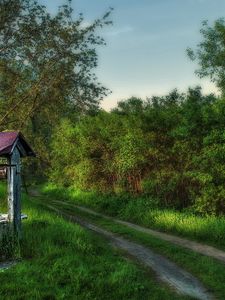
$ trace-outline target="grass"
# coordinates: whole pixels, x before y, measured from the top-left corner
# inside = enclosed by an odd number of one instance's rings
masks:
[[[110,231],[118,234],[130,240],[135,241],[148,247],[165,256],[175,262],[179,265],[193,274],[202,281],[203,284],[211,290],[216,297],[216,299],[220,299],[223,300],[225,297],[225,284],[224,286],[225,270],[224,265],[212,258],[204,256],[199,254],[175,245],[169,243],[144,233],[129,228],[123,225],[117,224],[112,221],[99,216],[95,216],[88,213],[80,210],[71,206],[63,206],[57,203],[53,204],[67,213],[74,213],[81,216],[85,219],[94,223]]]
[[[119,252],[114,250],[108,245],[104,239],[83,229],[79,226],[66,221],[52,213],[44,209],[41,205],[31,202],[28,197],[23,197],[23,210],[28,216],[28,220],[23,221],[23,238],[20,247],[20,255],[21,261],[16,265],[10,269],[0,273],[0,299],[30,299],[82,299],[86,300],[91,299],[169,299],[187,299],[186,297],[178,296],[163,285],[159,284],[155,279],[153,274],[145,271],[134,263],[128,260],[124,260]],[[47,200],[43,197],[42,202]]]
[[[6,213],[7,211],[7,187],[6,183],[1,182],[0,187],[0,213]]]
[[[155,202],[145,197],[133,198],[128,195],[123,195],[119,196],[115,195],[101,195],[89,192],[82,192],[71,189],[59,188],[52,185],[47,185],[42,188],[42,190],[45,194],[56,199],[65,199],[71,202],[92,208],[97,211],[102,212],[115,217],[133,222],[137,224],[174,234],[201,242],[207,243],[223,250],[225,250],[225,217],[205,216],[199,216],[186,212],[182,212],[166,209],[161,209],[157,208]]]
[[[18,241],[13,235],[11,230],[9,226],[5,225],[0,225],[0,262],[4,260],[12,258],[17,258],[20,256],[19,252]],[[0,213],[7,213],[7,187],[6,183],[1,183],[0,186]]]

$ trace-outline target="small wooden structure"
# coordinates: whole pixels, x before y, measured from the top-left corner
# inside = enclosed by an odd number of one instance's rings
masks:
[[[8,185],[8,214],[0,215],[0,222],[3,223],[9,222],[12,226],[13,229],[16,234],[20,235],[21,229],[21,217],[24,218],[24,215],[21,216],[21,164],[20,159],[27,156],[35,156],[35,154],[23,136],[20,132],[0,132],[0,158],[6,158],[6,163],[0,165],[0,179],[7,179]]]

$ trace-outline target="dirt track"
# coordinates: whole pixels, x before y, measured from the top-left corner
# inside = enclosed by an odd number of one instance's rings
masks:
[[[196,299],[209,300],[214,299],[212,295],[207,290],[196,278],[189,273],[179,267],[174,263],[170,261],[164,257],[155,253],[148,248],[134,242],[129,241],[117,235],[98,227],[93,224],[83,220],[79,217],[65,213],[60,210],[52,205],[45,205],[49,208],[66,219],[79,224],[84,227],[93,231],[109,239],[112,245],[127,252],[130,255],[135,258],[144,265],[151,268],[155,273],[158,278],[162,281],[166,283],[179,293],[185,295],[190,296]]]
[[[154,230],[137,225],[126,221],[124,221],[110,217],[106,215],[98,213],[90,209],[81,206],[77,206],[73,205],[75,207],[85,212],[87,212],[93,215],[99,216],[103,217],[107,219],[110,219],[119,224],[125,225],[133,229],[137,230],[141,232],[146,233],[161,239],[164,240],[168,241],[174,244],[187,248],[204,255],[212,257],[224,263],[225,263],[225,252],[214,247],[206,245],[183,238],[178,237],[170,234],[164,233]],[[58,201],[56,201],[62,203],[64,202]]]

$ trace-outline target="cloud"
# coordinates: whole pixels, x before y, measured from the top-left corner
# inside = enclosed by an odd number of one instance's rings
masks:
[[[80,26],[82,29],[83,29],[90,26],[91,24],[92,26],[92,23],[88,21],[83,21]]]
[[[128,33],[133,31],[133,28],[130,26],[126,26],[116,29],[114,29],[110,31],[107,32],[107,35],[110,36],[119,36],[119,35]]]
[[[203,4],[209,0],[190,0],[194,3],[196,3],[196,2],[200,4]]]

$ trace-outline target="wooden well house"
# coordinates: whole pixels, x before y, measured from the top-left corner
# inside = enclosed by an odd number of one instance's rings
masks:
[[[0,214],[0,226],[7,223],[11,224],[13,229],[15,233],[19,234],[21,230],[21,220],[24,216],[21,213],[21,158],[28,156],[35,156],[35,154],[23,136],[20,132],[0,132],[0,158],[3,163],[0,164],[0,179],[7,180],[8,202],[8,214]]]

